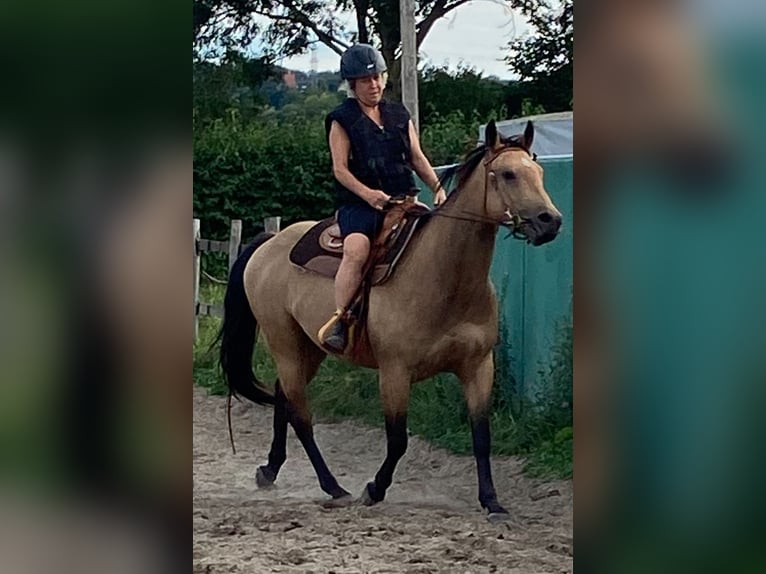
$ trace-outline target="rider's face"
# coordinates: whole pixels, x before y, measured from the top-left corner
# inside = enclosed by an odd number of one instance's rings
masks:
[[[366,105],[373,106],[378,104],[382,98],[385,86],[382,74],[375,74],[373,75],[360,78],[355,81],[355,92],[358,99]]]

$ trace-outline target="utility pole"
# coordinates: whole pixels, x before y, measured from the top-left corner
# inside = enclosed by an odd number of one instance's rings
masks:
[[[401,74],[402,102],[410,112],[415,129],[419,132],[418,92],[417,77],[417,53],[415,23],[415,0],[400,0],[400,24],[402,48],[401,53]]]

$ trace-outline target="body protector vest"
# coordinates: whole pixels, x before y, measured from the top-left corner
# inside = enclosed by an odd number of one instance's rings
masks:
[[[337,121],[345,131],[350,141],[351,152],[348,164],[350,172],[361,182],[372,189],[379,189],[391,196],[404,195],[416,195],[418,191],[415,182],[412,170],[409,166],[411,159],[411,147],[409,135],[409,127],[410,115],[403,105],[382,100],[379,105],[383,127],[379,126],[361,110],[359,103],[354,98],[348,98],[325,118],[325,126],[328,139],[332,121]],[[359,196],[347,189],[336,179],[335,184],[337,205],[364,201]]]

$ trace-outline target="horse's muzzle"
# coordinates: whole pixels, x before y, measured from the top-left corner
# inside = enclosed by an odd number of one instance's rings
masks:
[[[543,210],[534,217],[524,220],[524,230],[530,243],[535,246],[542,245],[551,241],[557,237],[562,223],[562,215],[557,211],[547,210]]]

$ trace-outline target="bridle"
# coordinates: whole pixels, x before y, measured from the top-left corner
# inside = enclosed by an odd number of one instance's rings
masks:
[[[490,166],[500,156],[507,152],[521,150],[529,152],[522,147],[515,145],[505,145],[495,152],[490,154],[482,163],[485,170],[484,193],[484,214],[480,214],[464,211],[462,213],[471,217],[463,217],[456,215],[442,213],[438,210],[432,211],[431,215],[461,220],[470,222],[486,224],[499,225],[509,230],[509,234],[504,239],[511,237],[518,239],[530,241],[521,229],[527,221],[509,207],[506,211],[508,219],[499,223],[496,219],[487,217],[487,201],[489,190],[489,182],[490,174],[495,174],[491,170]],[[529,153],[533,160],[536,161],[538,155]]]

